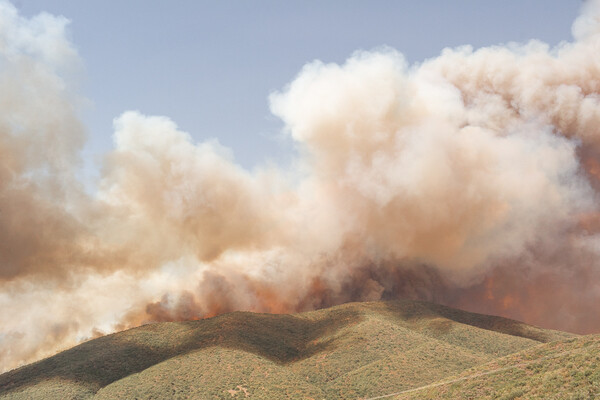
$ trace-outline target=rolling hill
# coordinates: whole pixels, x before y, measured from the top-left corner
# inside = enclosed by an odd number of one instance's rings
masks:
[[[536,399],[600,399],[600,335],[589,335],[563,341],[550,343],[525,350],[470,369],[458,375],[419,389],[407,391],[396,396],[389,396],[390,399],[454,399],[458,398],[481,399],[515,399],[519,398]]]
[[[427,387],[417,392],[393,395],[398,398],[441,397],[460,398],[461,389],[479,398],[486,379],[492,376],[503,389],[512,369],[497,370],[537,357],[545,357],[573,346],[594,351],[586,358],[597,370],[584,377],[592,380],[590,390],[598,390],[598,337],[579,337],[566,333],[542,329],[504,318],[466,312],[430,303],[407,301],[352,303],[326,309],[292,315],[282,315],[236,312],[198,321],[150,324],[92,340],[43,360],[0,375],[0,399],[37,399],[226,398],[302,398],[311,399],[368,398],[396,393],[458,378],[453,384]],[[508,396],[526,390],[529,379],[538,371],[537,363],[534,370],[526,370],[520,379],[526,384],[507,389]],[[540,367],[544,374],[553,372]]]

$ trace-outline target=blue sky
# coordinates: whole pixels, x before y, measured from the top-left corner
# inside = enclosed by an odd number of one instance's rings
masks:
[[[84,62],[84,71],[81,78],[81,92],[91,103],[81,114],[90,136],[84,155],[88,168],[99,160],[100,155],[111,148],[112,120],[126,110],[138,110],[147,115],[167,115],[197,141],[215,138],[233,150],[236,162],[248,169],[268,161],[285,164],[293,152],[293,144],[281,134],[281,122],[270,113],[267,96],[272,92],[281,89],[294,78],[304,64],[313,60],[341,63],[357,49],[369,50],[385,45],[401,51],[412,64],[439,54],[443,48],[469,44],[475,48],[514,41],[522,42],[535,38],[553,45],[563,40],[571,40],[570,26],[581,7],[582,1],[542,0],[478,1],[474,0],[388,1],[170,1],[144,0],[116,1],[22,0],[13,2],[26,17],[44,11],[71,19],[70,35]]]

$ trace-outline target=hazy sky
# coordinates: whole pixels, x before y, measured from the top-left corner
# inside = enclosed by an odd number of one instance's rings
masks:
[[[112,120],[126,110],[138,110],[147,115],[167,115],[198,141],[216,137],[224,145],[233,150],[236,161],[247,168],[268,160],[284,164],[292,152],[292,144],[279,134],[282,124],[270,112],[267,98],[270,92],[281,89],[294,78],[304,64],[315,59],[340,64],[357,49],[369,50],[383,45],[391,46],[404,54],[411,64],[439,54],[443,48],[467,44],[477,47],[536,38],[553,45],[563,40],[571,40],[570,27],[581,5],[581,1],[541,0],[482,1],[478,0],[384,1],[169,1],[143,0],[117,1],[22,0],[13,2],[26,17],[45,11],[71,19],[70,34],[85,64],[81,79],[81,92],[92,103],[81,114],[90,135],[85,155],[89,168],[94,158],[111,148]]]

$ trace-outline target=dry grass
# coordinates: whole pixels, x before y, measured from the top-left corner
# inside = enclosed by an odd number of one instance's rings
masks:
[[[582,337],[540,345],[468,370],[451,380],[455,382],[394,397],[398,399],[454,399],[459,398],[478,399],[600,399],[600,335],[590,335]]]
[[[293,315],[275,315],[238,312],[200,321],[148,325],[93,340],[51,357],[0,376],[0,399],[76,399],[169,398],[311,398],[315,399],[369,397],[420,386],[449,377],[504,356],[550,341],[573,336],[560,332],[544,330],[502,318],[470,313],[424,302],[396,301],[392,302],[352,303],[328,309]]]

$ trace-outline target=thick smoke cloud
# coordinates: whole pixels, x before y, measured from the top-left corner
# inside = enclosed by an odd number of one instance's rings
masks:
[[[115,119],[114,150],[105,156],[97,192],[89,195],[77,179],[86,132],[77,117],[80,100],[71,85],[81,62],[65,34],[67,20],[43,14],[32,19],[22,19],[10,3],[0,2],[0,307],[0,369],[8,369],[53,353],[87,338],[148,322],[197,319],[235,310],[286,312],[308,310],[350,301],[401,298],[427,299],[476,311],[504,315],[547,327],[586,333],[600,331],[600,321],[594,313],[600,298],[600,212],[597,199],[600,177],[600,2],[587,2],[572,28],[575,41],[552,48],[538,41],[472,50],[469,46],[444,50],[439,57],[411,66],[393,49],[354,53],[342,66],[315,61],[306,65],[288,87],[270,96],[271,111],[284,121],[286,131],[297,142],[298,158],[292,169],[264,168],[249,172],[236,165],[230,152],[215,141],[195,143],[169,119],[128,111]]]

